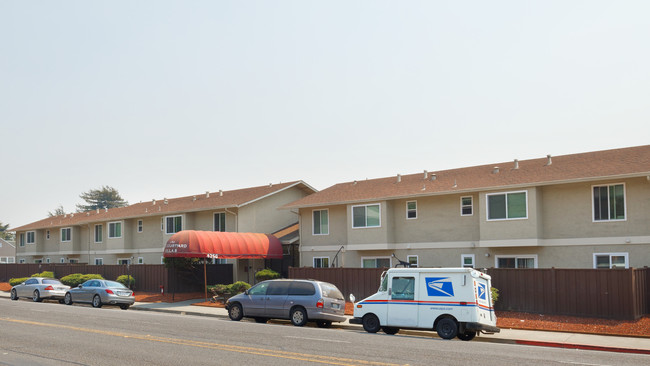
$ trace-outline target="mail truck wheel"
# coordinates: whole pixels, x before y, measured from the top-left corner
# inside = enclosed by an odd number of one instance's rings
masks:
[[[442,318],[438,323],[436,329],[438,335],[442,338],[447,340],[452,339],[456,337],[458,332],[458,328],[457,324],[455,320],[450,318]]]
[[[466,341],[470,341],[475,338],[477,332],[473,331],[466,330],[464,333],[460,333],[456,336],[461,340]]]
[[[372,314],[366,314],[362,319],[362,323],[364,330],[365,330],[370,333],[374,333],[378,332],[381,328],[379,320],[376,315]]]
[[[399,328],[391,327],[382,327],[382,329],[384,332],[385,333],[391,335],[397,334],[399,332]]]

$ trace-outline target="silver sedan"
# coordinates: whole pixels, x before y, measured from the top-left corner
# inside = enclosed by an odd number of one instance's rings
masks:
[[[77,287],[71,289],[65,293],[64,300],[64,304],[71,305],[75,302],[84,303],[90,303],[94,307],[98,308],[104,305],[117,305],[124,310],[128,309],[136,300],[132,291],[119,282],[107,280],[88,280]]]
[[[44,299],[50,298],[62,300],[65,294],[70,288],[69,286],[62,284],[59,280],[51,278],[33,277],[28,279],[24,282],[13,287],[11,291],[11,300],[17,300],[21,297],[31,297],[34,302],[40,302]]]

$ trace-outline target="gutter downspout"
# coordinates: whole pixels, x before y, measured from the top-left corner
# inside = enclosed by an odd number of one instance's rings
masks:
[[[298,217],[299,221],[299,238],[298,257],[298,267],[301,267],[302,259],[302,253],[301,249],[302,243],[302,230],[300,230],[300,229],[302,226],[301,221],[301,217],[298,209],[298,212],[294,212],[293,210],[290,210],[290,212],[296,214]]]
[[[90,256],[91,258],[90,251],[91,246],[90,242],[91,232],[90,224],[87,224],[88,228],[88,261],[88,265],[90,265]],[[93,235],[94,237],[94,232]]]

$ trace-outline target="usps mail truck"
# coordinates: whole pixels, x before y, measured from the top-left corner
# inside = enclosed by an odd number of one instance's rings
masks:
[[[467,341],[471,340],[479,333],[495,333],[501,331],[496,326],[496,319],[491,297],[491,279],[489,275],[470,268],[391,268],[382,274],[381,285],[377,293],[356,303],[354,309],[354,317],[349,323],[362,324],[366,332],[377,333],[380,329],[389,334],[395,334],[401,329],[418,329],[435,330],[442,339],[458,338]]]

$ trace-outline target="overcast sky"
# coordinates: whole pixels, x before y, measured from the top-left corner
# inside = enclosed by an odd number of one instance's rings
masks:
[[[298,180],[302,180],[319,190],[341,182],[533,158],[650,144],[650,1],[351,1],[0,1],[0,7],[0,142],[4,174],[0,182],[0,222],[16,227],[44,218],[61,204],[67,212],[74,212],[80,193],[106,185],[115,187],[129,203]]]

